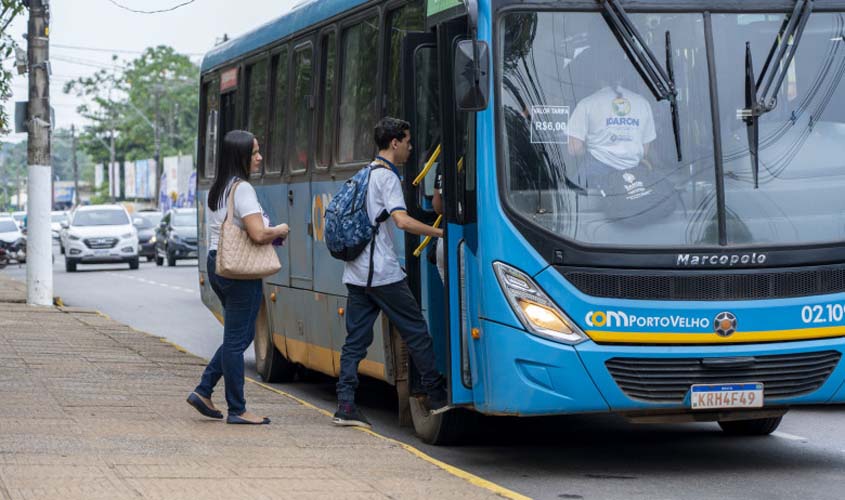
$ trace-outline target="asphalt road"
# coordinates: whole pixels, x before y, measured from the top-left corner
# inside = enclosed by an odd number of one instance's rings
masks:
[[[427,446],[418,440],[410,429],[398,427],[395,415],[395,397],[387,385],[372,381],[362,385],[361,405],[380,433],[410,443],[438,459],[523,494],[540,499],[580,498],[589,499],[842,499],[845,491],[845,407],[811,408],[790,412],[775,435],[762,438],[734,438],[723,435],[715,424],[660,425],[635,425],[613,416],[585,416],[519,419],[515,418],[485,418],[468,445],[448,448]],[[137,329],[162,336],[208,359],[222,340],[222,327],[200,301],[196,260],[180,261],[176,268],[157,267],[152,263],[142,263],[140,270],[130,271],[127,265],[80,266],[79,273],[65,273],[63,257],[57,253],[54,268],[54,290],[66,304],[97,309]],[[329,411],[334,409],[334,380],[317,375],[309,375],[299,382],[276,386]],[[0,272],[25,281],[25,267],[11,266]],[[247,374],[257,379],[251,348],[247,353]]]

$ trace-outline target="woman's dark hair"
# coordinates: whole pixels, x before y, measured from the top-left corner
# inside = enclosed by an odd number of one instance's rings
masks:
[[[219,210],[225,203],[222,196],[230,180],[235,177],[245,180],[249,179],[251,162],[255,136],[251,132],[240,130],[234,130],[227,133],[223,140],[220,160],[213,185],[209,190],[207,208],[211,210]]]
[[[406,121],[391,117],[385,117],[380,120],[375,127],[374,138],[377,146],[379,150],[386,150],[390,145],[392,140],[396,139],[400,141],[404,139],[406,131],[410,130],[410,124]]]

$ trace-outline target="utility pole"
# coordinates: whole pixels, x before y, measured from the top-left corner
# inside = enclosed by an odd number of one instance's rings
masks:
[[[154,133],[155,147],[154,156],[156,172],[156,189],[154,195],[156,208],[160,208],[160,203],[161,177],[163,170],[161,163],[160,125],[160,93],[161,89],[159,85],[154,85],[154,96],[155,114],[153,127],[154,129]]]
[[[27,260],[27,305],[51,306],[53,302],[52,245],[50,217],[52,193],[51,140],[52,129],[49,92],[49,17],[48,0],[29,0],[28,45],[29,87],[28,157]]]
[[[71,125],[72,143],[72,159],[74,182],[74,195],[73,206],[74,208],[80,204],[79,187],[78,165],[77,160],[77,140],[75,132],[75,125],[73,124]]]
[[[119,170],[115,168],[115,139],[114,134],[115,134],[113,121],[110,133],[110,141],[109,145],[110,159],[109,170],[112,174],[109,187],[110,193],[111,203],[116,203],[116,193],[118,193],[120,188]],[[110,184],[114,182],[114,185]]]

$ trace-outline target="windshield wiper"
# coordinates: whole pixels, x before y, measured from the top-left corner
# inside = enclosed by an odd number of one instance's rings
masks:
[[[738,111],[738,116],[746,123],[750,157],[752,165],[754,188],[758,188],[759,170],[759,127],[758,120],[760,116],[773,110],[778,104],[777,96],[799,45],[804,30],[811,14],[814,0],[796,0],[794,8],[788,22],[782,24],[777,37],[771,48],[759,78],[755,79],[751,51],[750,42],[746,42],[745,67],[745,108]]]
[[[677,92],[675,84],[670,32],[666,30],[666,68],[663,67],[648,46],[618,0],[599,0],[603,5],[606,21],[640,75],[658,101],[667,99],[670,103],[677,156],[678,161],[682,161],[682,153],[677,98]]]

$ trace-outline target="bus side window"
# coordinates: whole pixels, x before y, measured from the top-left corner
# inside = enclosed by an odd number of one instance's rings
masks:
[[[289,51],[287,46],[283,46],[273,58],[273,76],[271,126],[271,142],[269,150],[269,158],[265,162],[265,171],[271,173],[278,173],[282,172],[285,162],[286,135],[288,130],[287,124],[289,88],[288,72],[289,62]]]
[[[288,165],[291,173],[300,173],[305,171],[308,165],[309,141],[312,119],[312,85],[313,63],[312,45],[310,43],[294,51],[292,69],[293,94],[291,124],[291,142],[288,146]]]
[[[246,67],[246,104],[245,108],[246,116],[245,120],[246,126],[246,130],[254,134],[262,150],[267,147],[265,140],[267,136],[268,78],[268,64],[267,59],[263,59]]]
[[[204,97],[204,113],[203,118],[205,131],[203,153],[203,173],[206,178],[214,178],[216,174],[216,166],[218,139],[219,101],[219,79],[215,78],[204,85],[203,93]]]
[[[317,152],[316,159],[318,167],[327,168],[331,162],[331,153],[334,140],[336,81],[336,54],[337,50],[336,43],[336,33],[332,27],[332,31],[326,33],[321,37],[320,46],[320,81],[317,144]]]
[[[378,16],[372,16],[343,30],[341,45],[342,64],[341,69],[339,127],[337,157],[339,163],[363,162],[371,159],[375,151],[372,136],[374,125],[377,121],[377,90],[379,75],[378,58],[379,20]]]
[[[400,73],[402,40],[407,32],[412,31],[419,32],[425,30],[425,3],[416,0],[412,2],[390,11],[387,16],[386,29],[389,36],[387,40],[389,44],[386,60],[387,71],[386,77],[384,115],[406,119],[406,116],[402,116],[401,103],[402,77]]]

